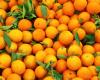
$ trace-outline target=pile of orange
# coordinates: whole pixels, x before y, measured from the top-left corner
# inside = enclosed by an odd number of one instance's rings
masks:
[[[0,80],[100,80],[100,0],[0,0]]]

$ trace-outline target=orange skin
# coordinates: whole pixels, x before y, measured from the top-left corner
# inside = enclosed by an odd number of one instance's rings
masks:
[[[100,61],[99,63],[100,59],[100,56],[96,56],[94,60],[94,65],[96,66],[100,66]]]
[[[90,70],[86,67],[81,67],[77,72],[77,76],[84,79],[85,80],[87,80],[91,78],[92,76],[92,74]]]
[[[99,37],[100,33],[100,30],[96,30],[95,35],[95,41],[98,43],[100,43],[100,35]]]
[[[85,22],[82,26],[82,27],[86,32],[88,34],[94,34],[96,30],[96,26],[93,22],[89,21],[87,22]],[[91,28],[90,29],[90,27],[91,27]]]
[[[0,37],[0,50],[4,48],[6,44],[3,37],[1,35]]]
[[[60,33],[59,37],[59,41],[63,44],[67,46],[73,41],[73,36],[71,32],[69,31],[64,31]]]
[[[1,15],[3,19],[5,19],[7,15],[7,12],[5,10],[1,9],[0,10],[0,17]]]
[[[71,80],[83,80],[83,79],[79,77],[76,77]]]
[[[100,11],[100,7],[99,3],[95,2],[90,2],[89,4],[88,2],[87,8],[87,12],[91,13],[89,14],[95,14],[93,13],[98,14]]]
[[[63,4],[69,0],[58,0],[58,3]]]
[[[60,24],[57,28],[59,32],[66,31],[68,30],[68,26],[65,25],[67,24]]]
[[[59,21],[56,19],[51,19],[50,23],[48,24],[51,26],[58,27],[59,25]]]
[[[54,19],[55,15],[56,14],[54,10],[49,10],[48,13],[47,19]]]
[[[68,23],[70,19],[68,16],[64,15],[63,15],[59,18],[59,22],[62,24],[68,24]]]
[[[69,70],[65,70],[63,73],[63,80],[67,80],[72,79],[76,77],[76,73],[73,71]]]
[[[89,45],[84,45],[83,48],[83,53],[95,53],[95,50],[93,46]]]
[[[81,57],[81,60],[83,64],[83,65],[87,66],[91,66],[94,62],[94,56],[90,53],[85,53],[87,54],[83,54]]]
[[[94,66],[90,66],[87,68],[89,68],[93,76],[97,76],[97,74],[96,67]]]
[[[70,16],[72,16],[74,13],[74,7],[72,3],[72,2],[69,1],[63,4],[63,8],[62,9],[64,14]]]
[[[24,3],[24,0],[18,0],[18,4],[21,5]]]
[[[59,6],[61,6],[61,4],[59,3],[55,3],[53,6],[53,10],[56,11],[57,11]]]
[[[11,74],[12,74],[12,72],[11,68],[7,68],[2,71],[2,75],[5,79],[6,78]]]
[[[1,5],[0,6],[1,9],[7,10],[8,6],[8,3],[6,1],[2,0],[1,2],[0,0]]]
[[[45,29],[47,24],[46,25],[46,20],[42,18],[37,18],[34,22],[34,27],[37,29]]]
[[[97,76],[94,76],[90,79],[93,80],[99,80]]]
[[[55,16],[58,20],[63,14],[63,12],[61,8],[60,10],[56,11],[56,15],[55,13],[56,16]]]
[[[33,35],[33,39],[38,42],[43,41],[43,40],[45,37],[45,32],[41,29],[35,29],[33,33],[32,33]]]
[[[58,60],[56,64],[56,68],[57,72],[62,73],[67,69],[67,66],[66,61],[61,59],[62,60]]]
[[[21,19],[23,20],[20,20],[18,24],[18,28],[23,31],[29,30],[32,26],[32,24],[29,20],[25,19]]]
[[[9,8],[11,8],[16,5],[17,5],[17,1],[15,0],[10,0],[10,2],[8,4]]]
[[[83,11],[87,5],[87,0],[75,0],[74,2],[74,6],[76,10],[81,11]]]
[[[95,43],[94,46],[93,46],[96,52],[100,52],[100,43]]]
[[[4,33],[4,31],[2,30],[0,30],[0,37],[2,37]]]
[[[53,80],[55,79],[51,76],[48,76],[43,79],[44,80]]]
[[[78,19],[78,15],[77,14],[73,14],[71,17],[71,19]]]
[[[35,54],[39,51],[44,49],[42,45],[38,43],[38,44],[33,45],[32,50],[33,54]]]
[[[82,65],[80,58],[76,56],[72,56],[68,58],[67,61],[67,66],[70,70],[74,70],[74,71],[79,69]]]

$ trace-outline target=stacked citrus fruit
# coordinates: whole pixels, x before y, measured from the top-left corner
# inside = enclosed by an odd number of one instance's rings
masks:
[[[100,80],[100,14],[99,16],[100,10],[100,0],[0,0],[0,80]]]

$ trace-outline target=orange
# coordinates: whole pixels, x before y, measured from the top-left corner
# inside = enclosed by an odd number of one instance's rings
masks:
[[[2,75],[5,79],[6,78],[11,74],[12,74],[12,72],[11,68],[7,68],[2,71]]]
[[[59,49],[62,45],[59,41],[55,41],[53,45],[53,47],[55,50]]]
[[[19,10],[17,5],[14,6],[10,8],[12,9],[10,10],[11,12],[16,11],[18,11]]]
[[[45,32],[41,29],[35,29],[33,33],[32,32],[33,38],[34,40],[38,42],[43,41],[43,40],[45,37]]]
[[[11,8],[16,5],[17,5],[17,1],[15,0],[10,0],[8,4],[9,8]]]
[[[32,26],[32,24],[30,20],[26,19],[21,19],[18,23],[18,28],[23,31],[29,30]]]
[[[64,15],[63,15],[59,18],[59,22],[62,24],[66,24],[64,25],[68,24],[68,23],[70,19],[68,16]]]
[[[10,47],[6,46],[6,51],[9,53],[16,52],[17,50],[17,44],[14,42],[12,42]]]
[[[6,11],[2,9],[0,9],[0,16],[5,19],[7,15]]]
[[[24,3],[24,0],[18,0],[18,4],[21,5]]]
[[[16,60],[12,62],[11,67],[12,71],[15,73],[19,74],[23,74],[24,73],[26,68],[24,62],[23,62],[20,60]]]
[[[14,29],[12,30],[8,33],[11,40],[15,42],[20,42],[22,40],[23,36],[22,32],[21,31],[17,29]]]
[[[73,34],[69,31],[64,31],[60,33],[59,36],[59,41],[63,44],[67,46],[68,45],[73,41]]]
[[[43,51],[45,51],[47,55],[55,55],[56,57],[56,51],[52,48],[47,48]]]
[[[36,66],[35,72],[35,76],[38,78],[43,78],[47,73],[47,72],[42,66],[38,66],[37,68]]]
[[[0,38],[0,50],[4,48],[6,44],[5,43],[4,39],[1,35]]]
[[[90,14],[87,12],[81,12],[78,17],[80,21],[81,18],[83,23],[84,22],[91,20],[90,19]]]
[[[86,67],[81,67],[77,72],[77,76],[84,79],[85,80],[87,80],[91,78],[92,76],[92,74],[90,70]]]
[[[90,79],[93,80],[99,80],[97,76],[94,76]]]
[[[29,55],[24,58],[24,62],[27,68],[34,69],[36,67],[36,63],[35,56],[33,55]]]
[[[54,10],[50,10],[49,9],[47,18],[50,19],[54,19],[55,15],[55,11]]]
[[[70,1],[67,2],[63,4],[63,9],[62,7],[63,12],[65,15],[72,16],[74,13],[74,6],[72,2]]]
[[[71,19],[78,19],[78,14],[73,14],[71,17]]]
[[[52,47],[53,45],[53,40],[49,38],[45,38],[42,42],[43,45],[47,47]]]
[[[95,43],[94,46],[93,46],[96,52],[100,52],[100,43]]]
[[[32,49],[33,54],[37,54],[35,53],[37,52],[44,49],[45,48],[41,45],[43,44],[36,43],[38,44],[34,44],[32,48]]]
[[[23,75],[23,79],[26,80],[35,80],[35,72],[31,69],[26,69],[26,70]]]
[[[93,76],[96,76],[97,74],[96,67],[94,66],[90,66],[87,68],[89,68]]]
[[[42,80],[53,80],[55,79],[51,76],[47,76]]]
[[[70,19],[70,20],[68,24],[68,28],[71,32],[72,31],[76,28],[79,28],[80,27],[80,23],[79,23],[78,19]]]
[[[75,72],[68,69],[69,70],[65,70],[63,73],[63,80],[70,80],[71,78],[71,80],[76,77],[76,73]]]
[[[81,56],[82,54],[82,50],[80,46],[76,45],[70,45],[70,47],[68,49],[68,56],[76,55],[77,56]]]
[[[60,59],[60,60],[57,61],[56,66],[56,71],[60,73],[62,73],[67,69],[67,65],[65,60]]]
[[[75,0],[74,3],[75,10],[81,11],[85,9],[87,5],[87,0]]]
[[[95,33],[96,29],[96,25],[92,22],[90,21],[85,22],[82,26],[82,27],[86,32],[87,34],[91,34]]]
[[[7,68],[9,67],[11,63],[11,59],[10,55],[6,54],[8,53],[2,53],[4,54],[0,54],[0,66],[2,69]]]
[[[58,3],[54,3],[53,8],[54,12],[55,11],[59,10],[59,7],[62,6],[61,4],[57,2]]]
[[[100,59],[100,56],[96,56],[94,60],[94,65],[96,66],[100,66],[100,61],[99,63]]]
[[[42,18],[36,18],[36,20],[34,22],[34,27],[37,29],[45,29],[47,24],[46,25],[46,20]]]
[[[10,16],[6,18],[6,20],[5,24],[8,26],[10,26],[15,22],[16,18],[12,16]]]
[[[32,48],[30,44],[27,44],[23,43],[23,44],[19,46],[18,51],[19,52],[22,54],[29,55],[32,53]]]
[[[46,52],[41,50],[42,51],[38,51],[35,55],[36,62],[37,61],[43,62],[46,56]]]
[[[100,33],[100,30],[96,30],[95,33],[95,41],[99,43],[100,43],[100,35],[99,37]]]
[[[17,74],[13,73],[11,74],[7,77],[7,80],[12,80],[16,79],[17,80],[21,80],[21,76]]]
[[[100,11],[100,7],[99,3],[95,2],[90,2],[89,4],[88,2],[87,8],[87,12],[89,12],[91,14],[98,14]]]
[[[5,80],[6,79],[2,76],[0,76],[0,78],[1,80]]]
[[[63,4],[69,0],[58,0],[58,3]]]
[[[76,77],[71,80],[83,80],[83,79],[79,77]]]
[[[32,40],[32,33],[28,31],[23,31],[23,37],[22,41],[26,43],[30,43]]]
[[[6,1],[2,0],[1,2],[0,0],[1,5],[0,6],[1,9],[7,10],[8,6],[8,5]]]
[[[81,60],[83,64],[83,65],[87,66],[91,66],[94,62],[94,56],[90,53],[85,53],[87,54],[83,54],[81,57]]]
[[[63,12],[61,8],[60,10],[56,11],[56,15],[55,13],[56,16],[55,16],[58,20],[63,14]]]
[[[71,70],[77,70],[82,66],[80,58],[76,56],[70,56],[67,60],[67,67]]]
[[[83,53],[94,53],[95,51],[94,47],[90,45],[84,45],[83,48]]]
[[[46,36],[49,38],[53,39],[57,36],[58,32],[58,30],[53,26],[48,26],[45,31],[46,32]]]
[[[59,25],[59,21],[56,19],[51,19],[49,25],[51,26],[58,27]]]
[[[96,2],[100,4],[100,0],[88,0],[88,2]]]
[[[80,28],[75,28],[73,31],[74,37],[76,33],[77,32],[80,40],[84,39],[86,35],[86,33],[84,29]]]

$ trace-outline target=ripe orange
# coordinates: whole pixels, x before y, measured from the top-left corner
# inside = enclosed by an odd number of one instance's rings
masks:
[[[46,36],[49,38],[53,39],[57,36],[58,32],[58,30],[53,26],[48,26],[45,31],[46,32]]]
[[[55,79],[51,76],[48,76],[43,79],[44,80],[53,80]]]
[[[0,9],[2,9],[7,10],[8,6],[8,3],[6,1],[2,0],[1,2],[0,0],[1,6],[0,4]]]
[[[6,79],[2,76],[0,76],[0,78],[1,80],[5,80]]]
[[[36,63],[35,56],[31,55],[29,55],[24,58],[24,62],[27,68],[32,69],[34,69],[36,67]]]
[[[69,0],[58,0],[58,3],[63,4]]]
[[[59,36],[59,41],[63,44],[67,46],[73,41],[73,36],[71,32],[69,31],[64,31],[60,33]]]
[[[97,74],[96,67],[94,66],[90,66],[87,68],[89,68],[93,76],[97,76]]]
[[[74,6],[72,2],[70,1],[69,1],[65,3],[64,2],[62,10],[65,15],[72,16],[74,13]]]
[[[51,19],[49,25],[51,26],[58,27],[59,25],[59,21],[56,19]]]
[[[24,62],[22,62],[21,60],[16,60],[12,62],[12,64],[11,64],[11,68],[14,73],[16,73],[20,75],[20,74],[23,74],[25,71],[26,68]],[[8,77],[9,78],[9,77]],[[10,79],[9,80],[10,80]]]
[[[56,16],[55,16],[58,20],[63,14],[63,12],[61,8],[60,10],[56,11],[56,15],[55,13]]]
[[[96,52],[100,52],[100,43],[95,43],[94,46],[93,46]]]
[[[45,37],[45,32],[41,29],[35,29],[33,33],[32,33],[33,35],[33,39],[38,42],[43,41],[43,40]]]
[[[18,24],[18,28],[23,31],[29,30],[32,26],[32,24],[30,20],[25,19],[21,19]]]
[[[82,65],[80,58],[76,56],[70,56],[67,60],[67,66],[70,70],[74,70],[74,71],[79,69]]]
[[[83,79],[79,77],[76,77],[71,80],[83,80]]]
[[[3,37],[1,35],[0,37],[0,50],[4,48],[6,45]]]
[[[16,5],[17,5],[17,1],[15,0],[10,0],[8,4],[9,8],[11,8]]]
[[[87,0],[75,0],[74,2],[74,6],[76,10],[80,11],[84,10],[87,5]]]
[[[98,56],[96,56],[94,60],[94,65],[96,66],[100,66],[100,61],[99,63],[100,59],[100,55]]]
[[[0,30],[0,37],[3,36],[4,32],[3,30]],[[0,42],[1,42],[1,41],[0,40]]]
[[[87,67],[81,67],[77,72],[77,76],[84,79],[84,80],[88,80],[92,77],[92,73],[91,72]]]
[[[90,79],[93,80],[99,80],[97,76],[94,76]]]
[[[1,9],[0,10],[0,15],[4,20],[6,18],[7,14],[7,12],[5,10]]]
[[[100,33],[100,30],[96,30],[95,33],[95,41],[99,43],[100,43],[100,35],[99,37]]]
[[[35,80],[35,72],[31,69],[26,69],[26,70],[23,75],[23,79],[26,80]]]
[[[13,12],[14,11],[18,11],[19,10],[17,5],[13,6],[12,6],[10,11]]]
[[[46,20],[42,18],[37,18],[34,22],[34,27],[37,29],[45,29],[47,24],[46,25]]]
[[[66,31],[68,30],[68,26],[64,24],[60,24],[57,28],[59,32]]]
[[[55,15],[55,11],[54,10],[50,10],[49,9],[47,18],[50,19],[54,19]]]
[[[24,0],[18,0],[18,4],[21,5],[24,3]]]
[[[61,4],[57,2],[58,3],[54,3],[53,8],[54,11],[60,10],[58,9],[61,5]]]

